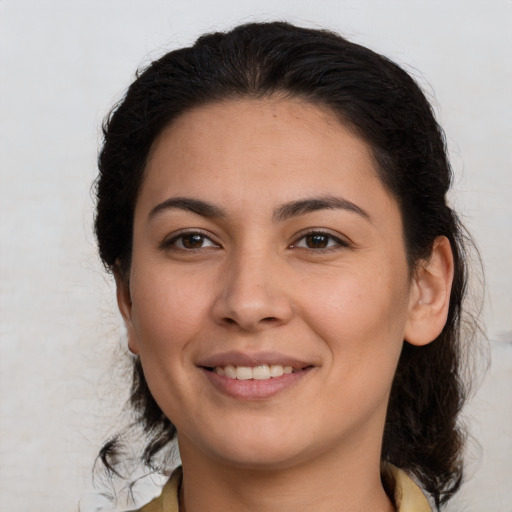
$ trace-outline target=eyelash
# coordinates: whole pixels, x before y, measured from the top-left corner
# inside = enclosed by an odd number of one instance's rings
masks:
[[[334,251],[340,248],[346,248],[350,247],[350,243],[347,241],[335,236],[329,232],[317,229],[313,229],[309,231],[301,234],[299,238],[288,247],[290,247],[299,250],[311,251],[317,253],[324,253]],[[316,237],[314,236],[326,237],[328,240],[327,244],[334,242],[331,246],[315,248],[307,247],[300,247],[298,244],[309,237]]]
[[[350,243],[335,236],[328,232],[316,229],[302,234],[288,247],[296,250],[311,251],[317,253],[321,253],[330,252],[337,249],[350,247]],[[171,238],[165,240],[160,244],[160,248],[164,250],[177,250],[189,252],[196,252],[211,247],[220,247],[208,234],[199,230],[180,232]],[[315,248],[309,247],[302,247],[298,244],[309,237],[316,237],[314,236],[326,237],[328,246]],[[205,240],[209,240],[212,244],[205,247],[183,247],[183,240],[195,236],[201,237],[202,244]],[[182,247],[177,246],[177,242],[181,240]]]
[[[194,230],[192,231],[187,231],[179,233],[175,235],[169,239],[165,239],[160,245],[160,248],[164,250],[178,250],[190,252],[193,252],[205,249],[205,247],[192,248],[182,247],[177,246],[177,242],[181,239],[183,245],[183,240],[188,237],[199,236],[204,240],[208,240],[213,244],[206,247],[219,247],[219,245],[215,242],[212,239],[208,234],[199,230]]]

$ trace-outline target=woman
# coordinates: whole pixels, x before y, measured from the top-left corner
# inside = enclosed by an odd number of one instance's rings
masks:
[[[168,53],[141,73],[106,122],[98,168],[96,229],[101,258],[116,278],[118,303],[127,328],[129,348],[134,355],[134,381],[131,401],[148,438],[143,461],[152,468],[176,436],[182,462],[157,499],[143,508],[143,512],[256,510],[379,511],[423,512],[431,509],[415,479],[439,510],[461,486],[463,436],[456,420],[467,393],[461,379],[461,316],[466,277],[461,228],[445,199],[452,178],[442,133],[421,90],[403,70],[382,56],[331,33],[295,27],[285,23],[247,24],[227,33],[202,36],[192,47]],[[101,459],[115,471],[116,441],[105,446]]]

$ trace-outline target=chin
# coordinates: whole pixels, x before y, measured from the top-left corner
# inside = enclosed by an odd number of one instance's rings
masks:
[[[235,451],[231,449],[221,455],[224,463],[232,467],[236,467],[241,469],[253,471],[264,471],[269,472],[287,469],[299,465],[303,459],[308,459],[303,454],[299,453],[281,450],[273,449],[266,446],[266,450],[259,450],[249,451],[245,446],[243,450]]]
[[[306,439],[302,436],[295,436],[288,431],[267,429],[262,428],[257,430],[249,429],[234,435],[225,435],[213,442],[208,443],[210,449],[217,447],[213,455],[221,462],[230,466],[248,470],[264,470],[268,471],[285,469],[296,465],[311,458],[311,452],[315,451],[314,440]]]

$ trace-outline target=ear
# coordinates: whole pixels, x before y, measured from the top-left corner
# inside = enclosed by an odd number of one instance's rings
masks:
[[[454,270],[453,255],[449,241],[445,236],[440,236],[435,239],[430,259],[419,264],[413,280],[409,308],[409,313],[404,336],[405,340],[413,345],[422,346],[434,341],[445,326],[449,309],[450,296]]]
[[[132,304],[129,281],[128,277],[121,270],[120,264],[116,261],[114,268],[114,274],[116,285],[116,294],[118,306],[126,327],[128,339],[128,347],[131,352],[135,354],[139,353],[137,338],[135,334],[135,330],[132,321]]]

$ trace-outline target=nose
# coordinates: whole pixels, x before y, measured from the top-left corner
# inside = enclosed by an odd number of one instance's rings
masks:
[[[213,313],[216,323],[232,328],[236,328],[247,332],[261,331],[265,329],[286,324],[292,318],[293,312],[292,304],[289,294],[291,282],[287,284],[286,274],[277,257],[264,256],[260,254],[255,256],[250,255],[240,256],[227,264],[220,285],[220,292],[213,305]]]

